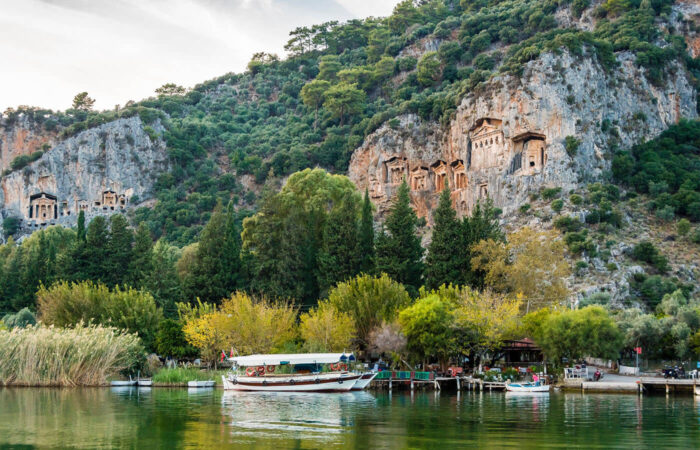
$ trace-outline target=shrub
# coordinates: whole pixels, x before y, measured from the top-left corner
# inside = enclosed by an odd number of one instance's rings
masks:
[[[3,233],[8,237],[13,235],[19,231],[20,225],[20,219],[16,217],[9,216],[4,219],[2,225],[3,229]]]
[[[650,264],[656,268],[659,272],[664,273],[669,270],[667,257],[662,255],[652,243],[648,241],[642,241],[633,248],[631,255],[633,259]]]
[[[155,339],[155,349],[160,356],[180,359],[189,357],[193,357],[197,355],[197,350],[186,342],[184,333],[182,329],[182,325],[179,321],[172,319],[167,319],[160,322]]]
[[[78,324],[73,328],[62,328],[41,326],[30,326],[26,328],[15,328],[10,331],[0,331],[0,385],[52,386],[100,385],[106,383],[107,377],[136,366],[143,355],[143,348],[138,336],[110,327]]]
[[[565,232],[573,232],[578,231],[582,228],[583,224],[576,218],[569,216],[562,216],[557,218],[554,222],[554,226],[558,229]]]
[[[2,323],[4,323],[8,329],[19,327],[23,328],[30,325],[36,325],[37,321],[35,316],[29,309],[25,307],[18,312],[14,314],[8,314],[2,319]]]
[[[44,323],[61,327],[71,326],[82,322],[87,323],[91,322],[99,324],[113,326],[139,335],[148,349],[153,349],[156,331],[162,315],[150,293],[129,288],[116,287],[113,291],[103,284],[96,284],[86,281],[76,283],[62,282],[56,283],[48,288],[42,286],[37,293],[37,301],[39,317]]]
[[[581,142],[580,140],[573,136],[566,136],[564,144],[567,154],[572,158],[576,155]]]
[[[553,188],[546,188],[542,191],[542,195],[543,199],[547,200],[551,200],[559,196],[561,192],[561,187],[557,187]]]
[[[597,292],[587,297],[586,297],[579,302],[578,307],[580,309],[592,305],[596,305],[607,306],[610,301],[610,295],[602,292]]]
[[[577,206],[582,204],[583,202],[583,197],[577,194],[571,194],[569,198],[569,199],[572,204]]]
[[[551,204],[551,206],[552,210],[558,213],[562,211],[564,203],[562,199],[555,199]]]
[[[519,210],[522,214],[526,214],[531,208],[531,204],[527,203],[520,206]]]
[[[588,264],[586,261],[580,260],[576,262],[575,267],[575,271],[577,274],[581,274],[584,270],[588,268]]]
[[[618,270],[618,268],[617,264],[616,264],[612,262],[606,264],[606,269],[611,272]]]
[[[680,236],[685,236],[689,233],[690,229],[690,223],[686,218],[682,219],[676,224],[676,228],[677,232]]]

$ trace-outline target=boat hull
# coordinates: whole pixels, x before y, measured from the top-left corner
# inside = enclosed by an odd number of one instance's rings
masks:
[[[378,374],[375,372],[369,372],[363,374],[355,383],[351,390],[356,391],[364,390]]]
[[[110,382],[110,386],[117,387],[125,387],[136,386],[138,381],[134,380],[132,381],[112,381]]]
[[[284,392],[337,392],[350,391],[354,386],[357,380],[361,378],[361,375],[349,374],[333,373],[329,374],[307,375],[284,377],[253,377],[232,375],[228,377],[222,376],[224,386],[224,390],[241,391]]]
[[[215,381],[213,380],[208,380],[206,381],[189,381],[188,383],[188,387],[191,388],[208,388],[215,387]]]
[[[696,385],[694,386],[694,390],[695,396],[696,396],[700,397],[700,386]]]
[[[549,393],[551,385],[538,385],[540,386],[532,385],[506,384],[505,387],[508,392],[529,393]]]

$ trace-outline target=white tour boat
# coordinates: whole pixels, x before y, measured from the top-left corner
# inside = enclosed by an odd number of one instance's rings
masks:
[[[365,372],[361,376],[355,383],[351,390],[354,391],[360,391],[365,389],[376,376],[377,376],[378,372]]]
[[[333,392],[350,391],[364,375],[349,372],[347,364],[355,360],[354,355],[342,353],[317,353],[315,354],[263,354],[229,358],[233,363],[232,372],[226,376],[222,376],[224,389],[242,391]],[[325,365],[330,371],[321,371]]]
[[[528,382],[526,383],[506,383],[505,387],[508,392],[531,393],[549,393],[551,385],[546,384],[542,384],[538,382],[534,383]]]

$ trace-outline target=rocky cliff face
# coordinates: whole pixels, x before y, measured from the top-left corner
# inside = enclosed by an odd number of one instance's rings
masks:
[[[385,213],[398,184],[405,178],[411,187],[413,204],[419,215],[431,221],[430,213],[436,206],[440,191],[447,183],[452,191],[454,205],[460,214],[467,214],[480,199],[490,197],[506,216],[528,201],[529,194],[546,187],[562,187],[565,191],[601,178],[610,165],[610,158],[615,147],[626,148],[643,139],[653,137],[681,118],[696,118],[696,93],[685,70],[678,66],[671,67],[662,86],[655,86],[646,79],[644,71],[635,64],[633,55],[625,53],[617,55],[620,67],[607,73],[594,57],[576,57],[564,52],[559,55],[548,53],[527,64],[521,80],[505,75],[494,78],[487,85],[463,99],[454,119],[446,130],[433,123],[426,123],[413,116],[402,116],[399,127],[384,126],[368,137],[352,156],[348,175],[361,189],[368,188],[381,216]]]
[[[99,214],[107,215],[127,209],[130,205],[149,199],[153,193],[153,187],[158,175],[169,168],[168,157],[164,142],[160,137],[164,128],[157,122],[151,126],[157,135],[149,136],[137,115],[128,119],[121,119],[83,132],[58,144],[33,163],[4,177],[0,184],[0,206],[3,217],[17,217],[22,219],[22,230],[26,233],[50,224],[59,223],[69,226],[75,224],[79,210],[84,210],[89,218]]]
[[[58,140],[56,131],[47,131],[42,125],[30,120],[25,116],[20,116],[12,123],[4,123],[0,118],[0,172],[10,169],[11,162],[18,156],[27,155],[39,151],[44,151],[54,146]]]

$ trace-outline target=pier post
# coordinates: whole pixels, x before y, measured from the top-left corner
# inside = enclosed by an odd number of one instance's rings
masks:
[[[480,381],[480,392],[483,392],[484,383],[482,378]]]
[[[389,391],[392,391],[392,379],[390,379],[389,382]]]
[[[669,384],[667,384],[665,385],[666,391],[666,395],[669,395],[670,391],[670,387]]]
[[[414,382],[413,378],[411,378],[410,385],[410,390],[413,391],[414,389]]]
[[[457,390],[459,393],[460,389],[460,380],[459,376],[456,377],[456,382]]]

